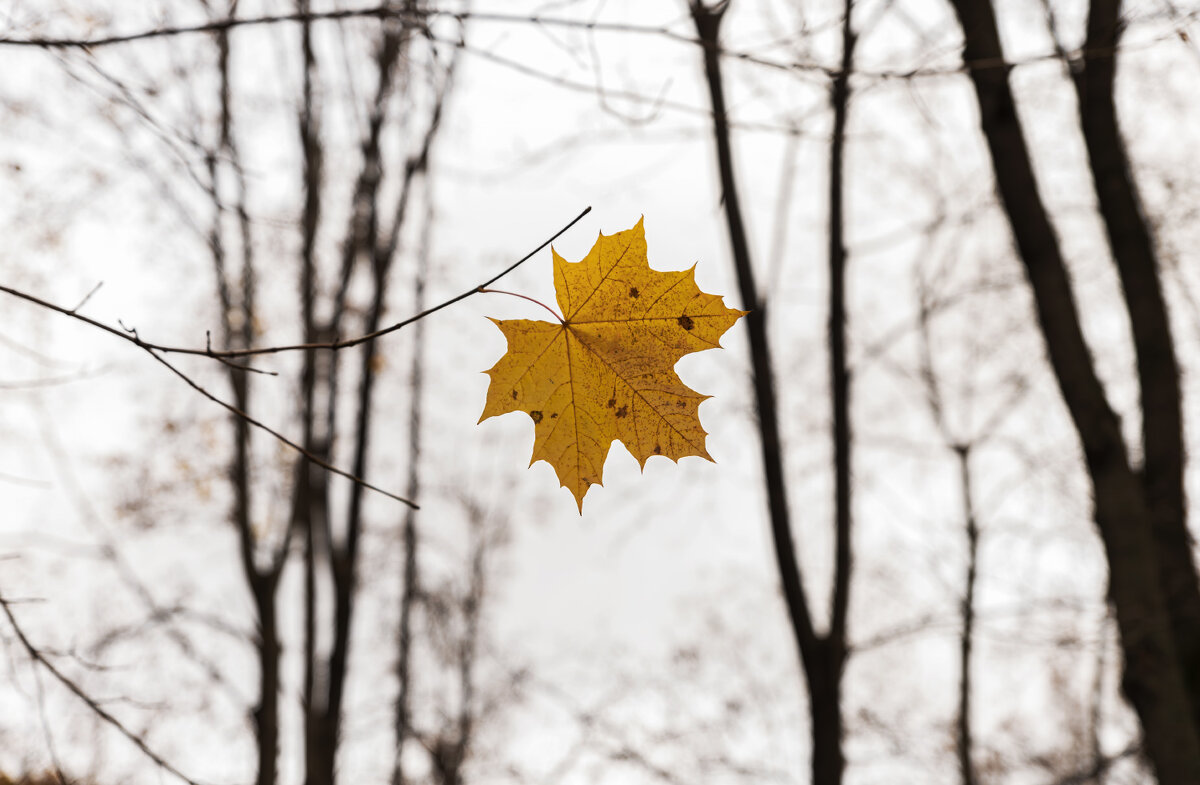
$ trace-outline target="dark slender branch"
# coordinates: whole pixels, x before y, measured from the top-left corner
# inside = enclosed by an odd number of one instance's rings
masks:
[[[205,389],[161,356],[160,352],[173,351],[141,340],[135,329],[123,327],[119,329],[6,286],[0,285],[0,290],[24,300],[82,321],[130,342],[142,349],[203,396],[251,425],[265,432],[299,453],[311,462],[330,472],[343,477],[367,489],[371,490],[415,508],[420,507],[412,501],[378,487],[351,473],[337,467],[233,405],[222,400]],[[471,290],[388,329],[396,329],[432,313],[475,292]],[[343,345],[318,344],[290,348],[344,348]],[[205,355],[209,352],[190,350],[173,350],[180,353]],[[226,357],[237,352],[212,352],[212,356]],[[377,336],[365,336],[352,343],[361,343]],[[529,257],[524,258],[500,274],[505,274]],[[274,351],[281,351],[286,348],[275,347]]]
[[[95,714],[129,740],[148,758],[160,768],[190,785],[201,785],[197,781],[188,777],[148,746],[143,738],[129,729],[88,694],[75,682],[59,670],[28,638],[11,610],[9,601],[0,596],[0,605],[23,648],[31,659],[40,665],[73,694],[83,702]]]
[[[57,38],[43,37],[23,39],[0,37],[0,45],[60,48],[92,49],[158,38],[225,32],[240,28],[264,26],[285,23],[309,24],[314,22],[341,21],[369,18],[381,20],[400,19],[412,24],[422,25],[435,18],[449,19],[464,23],[468,21],[541,25],[592,31],[625,32],[668,37],[687,42],[696,42],[663,26],[653,26],[531,15],[462,11],[428,8],[399,7],[384,4],[376,6],[325,11],[302,10],[286,14],[266,14],[250,17],[232,17],[191,25],[163,27],[129,33],[87,38]]]
[[[402,328],[472,295],[503,277],[531,258],[572,227],[592,210],[589,206],[556,233],[532,251],[480,285],[442,302],[402,321],[359,337],[340,341],[237,350],[215,351],[207,347],[203,350],[164,346],[142,340],[136,330],[122,325],[118,328],[8,286],[0,285],[0,291],[78,320],[125,340],[142,349],[205,397],[241,418],[249,424],[267,433],[298,452],[311,462],[335,474],[342,476],[363,487],[377,492],[413,507],[417,506],[414,502],[382,489],[351,473],[337,467],[236,407],[216,397],[168,362],[160,354],[173,353],[206,356],[221,360],[234,357],[303,350],[327,350],[336,351],[365,343]]]
[[[144,341],[136,333],[125,328],[117,328],[8,286],[0,285],[0,291],[78,320],[117,336],[149,351],[211,357],[215,359],[279,353],[289,351],[324,350],[338,351],[365,343],[396,331],[477,293],[511,272],[549,245],[577,223],[591,211],[590,205],[562,228],[532,251],[486,281],[460,294],[394,324],[358,337],[337,341],[232,350],[199,349],[169,346]]]

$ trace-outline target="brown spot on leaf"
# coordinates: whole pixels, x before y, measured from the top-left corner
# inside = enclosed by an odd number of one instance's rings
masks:
[[[534,410],[529,413],[531,417],[535,423],[540,423],[543,418],[543,413],[538,410]]]
[[[657,444],[656,444],[653,451],[655,455],[660,455],[661,453],[661,446]]]
[[[628,412],[628,405],[623,405],[616,411],[615,416],[618,418],[623,418],[627,416]]]
[[[518,394],[516,390],[512,390],[511,395],[512,399],[515,400],[518,398]]]
[[[614,398],[610,398],[607,403],[607,408],[615,408],[616,402]]]
[[[558,413],[552,413],[551,415],[551,419],[554,419],[558,417],[559,416]]]
[[[640,294],[636,286],[629,289],[629,296],[632,298],[638,298]]]
[[[689,331],[693,329],[694,323],[690,316],[684,315],[677,318],[677,323],[686,330]]]
[[[684,401],[680,400],[676,402],[676,407],[679,408],[685,408],[686,405]]]

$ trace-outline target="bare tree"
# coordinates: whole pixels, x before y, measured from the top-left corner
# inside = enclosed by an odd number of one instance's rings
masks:
[[[783,447],[778,420],[774,363],[767,328],[768,299],[757,286],[738,195],[721,65],[720,26],[732,3],[726,0],[710,6],[695,0],[689,6],[704,56],[705,74],[710,96],[719,175],[735,270],[743,305],[750,310],[746,320],[751,349],[754,389],[768,505],[777,566],[809,696],[812,740],[812,777],[817,785],[835,785],[841,782],[845,766],[842,742],[841,684],[847,657],[846,631],[852,566],[851,525],[851,442],[849,412],[850,382],[846,354],[844,202],[844,164],[845,132],[855,40],[848,1],[845,6],[842,24],[842,66],[831,86],[833,125],[830,153],[829,214],[829,262],[830,278],[828,338],[833,418],[832,432],[835,494],[835,554],[829,630],[823,634],[816,631],[796,554],[783,465]]]
[[[307,348],[303,352],[298,384],[303,456],[296,460],[289,520],[267,546],[266,559],[252,520],[254,478],[250,427],[244,417],[232,416],[234,454],[230,472],[234,488],[234,519],[241,543],[243,567],[257,613],[261,697],[253,715],[259,743],[258,784],[275,783],[279,745],[279,640],[276,595],[294,534],[302,542],[304,599],[303,682],[305,773],[307,783],[326,785],[335,782],[358,584],[358,563],[365,513],[362,483],[351,487],[342,510],[338,511],[323,464],[333,462],[342,408],[342,353]],[[384,156],[384,134],[399,131],[398,116],[418,75],[413,66],[416,0],[405,3],[406,15],[398,14],[379,20],[374,56],[375,88],[365,108],[366,122],[359,144],[361,159],[351,192],[338,267],[331,275],[323,268],[318,238],[337,213],[329,203],[323,76],[308,0],[299,0],[301,79],[297,124],[301,152],[303,195],[298,285],[302,344],[337,343],[359,313],[358,333],[379,332],[389,303],[391,276],[416,179],[425,172],[451,74],[431,71],[436,94],[424,130],[395,173]],[[219,26],[212,34],[217,47],[220,82],[219,142],[208,156],[214,216],[210,239],[223,322],[222,350],[244,351],[252,349],[256,319],[255,241],[246,204],[246,183],[235,144],[229,28]],[[348,451],[355,476],[367,473],[376,383],[376,345],[371,341],[360,349]],[[227,268],[222,173],[228,169],[235,184],[234,222],[242,255],[240,273],[233,277]],[[226,364],[237,410],[250,411],[250,374],[236,362]],[[359,302],[351,291],[355,282],[366,279],[366,302]],[[329,589],[330,624],[319,610],[325,590]],[[222,11],[232,17],[232,5]]]
[[[991,154],[998,191],[1031,286],[1050,362],[1081,443],[1093,489],[1095,521],[1108,557],[1111,593],[1124,652],[1124,690],[1143,724],[1147,753],[1162,783],[1200,782],[1200,745],[1196,693],[1196,613],[1200,600],[1185,518],[1181,480],[1183,461],[1178,375],[1153,246],[1141,213],[1126,153],[1116,122],[1113,90],[1119,31],[1119,2],[1095,1],[1090,4],[1087,39],[1076,79],[1082,133],[1087,144],[1097,195],[1133,328],[1142,400],[1144,465],[1134,465],[1084,339],[1059,241],[1042,201],[1008,77],[992,2],[952,2],[965,35],[964,56],[979,103],[981,128]]]
[[[283,527],[284,535],[267,538],[257,532],[253,523],[252,433],[246,419],[235,415],[229,417],[233,436],[233,451],[228,472],[233,489],[231,518],[237,532],[242,571],[254,605],[256,632],[254,641],[259,666],[259,696],[251,714],[257,742],[256,785],[273,785],[277,780],[280,731],[279,693],[281,648],[277,604],[278,587],[287,561],[292,526]],[[206,157],[213,208],[209,241],[218,296],[223,349],[247,348],[254,343],[254,325],[257,318],[257,282],[254,235],[247,207],[247,185],[235,140],[230,37],[225,30],[214,35],[219,76],[219,99],[218,142]],[[237,243],[241,251],[240,270],[236,276],[228,271],[225,206],[222,202],[223,180],[228,176],[235,182]],[[250,412],[252,389],[249,372],[232,364],[225,367],[235,407],[242,412]],[[223,11],[233,11],[234,2]]]

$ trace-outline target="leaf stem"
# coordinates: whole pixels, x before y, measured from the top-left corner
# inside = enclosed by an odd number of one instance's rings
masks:
[[[540,306],[550,312],[562,324],[566,324],[565,320],[559,313],[549,306],[542,302],[534,298],[521,294],[505,290],[487,288],[480,286],[476,291],[480,293],[495,293],[509,295],[530,301]]]

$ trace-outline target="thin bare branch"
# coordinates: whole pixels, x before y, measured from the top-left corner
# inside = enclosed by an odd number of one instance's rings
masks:
[[[0,291],[48,309],[79,320],[130,342],[147,351],[202,356],[219,359],[279,353],[289,351],[326,350],[337,351],[365,343],[396,331],[477,293],[511,272],[542,250],[576,224],[591,211],[590,205],[557,232],[532,251],[493,277],[470,289],[394,324],[358,337],[337,341],[263,347],[234,350],[214,350],[209,347],[202,349],[170,346],[149,342],[140,338],[136,331],[123,326],[118,328],[8,286],[0,284]]]

